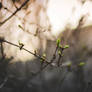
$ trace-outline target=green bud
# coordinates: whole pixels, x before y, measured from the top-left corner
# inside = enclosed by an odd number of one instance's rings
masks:
[[[60,50],[59,49],[58,53],[60,56],[62,54]]]
[[[58,47],[59,47],[61,40],[59,39],[58,38],[56,42]]]
[[[46,57],[46,54],[44,52],[42,56],[45,57]]]
[[[69,45],[65,45],[64,48],[64,49],[69,48]]]
[[[20,25],[18,25],[19,28],[23,30],[25,29]]]
[[[67,67],[71,67],[72,63],[71,62],[67,64]]]
[[[18,43],[20,47],[19,46],[20,50],[23,48],[24,44],[22,42],[18,41]]]
[[[63,48],[63,46],[61,45],[59,45],[59,48]]]
[[[85,62],[81,62],[77,65],[82,66],[86,65],[85,64]]]

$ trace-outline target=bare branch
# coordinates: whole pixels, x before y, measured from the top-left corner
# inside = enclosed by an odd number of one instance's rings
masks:
[[[44,59],[40,56],[24,48],[21,48],[21,50],[24,50],[38,58],[43,60]],[[3,39],[2,41],[9,44],[17,47],[20,48],[20,46],[16,44],[15,44]],[[49,64],[49,61],[45,59],[44,61]],[[1,40],[1,39],[0,38],[0,40]]]
[[[8,80],[8,77],[7,77],[2,81],[4,82],[0,84],[0,88],[1,88],[5,85]]]
[[[1,42],[1,49],[2,59],[6,58],[5,57],[4,51],[3,42]]]
[[[28,0],[26,0],[19,8],[18,7],[14,13],[11,14],[13,15],[11,15],[6,19],[4,21],[0,22],[0,25],[2,25],[10,19],[19,11],[30,1]]]

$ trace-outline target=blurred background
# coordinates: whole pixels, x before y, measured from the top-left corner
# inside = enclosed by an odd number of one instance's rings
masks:
[[[92,7],[92,1],[90,0],[0,0],[0,92],[54,92],[91,92],[92,90],[92,66],[91,68],[92,62],[92,11],[91,13]],[[65,49],[64,50],[60,60],[59,59],[59,52],[63,50],[61,49],[55,53],[55,51],[57,47],[57,40],[60,39],[60,45],[62,46],[69,45],[69,48]],[[31,52],[36,54],[34,55],[42,56],[44,55],[46,60],[49,62],[53,61],[52,63],[48,64],[45,63],[47,62],[42,62],[40,58],[38,58],[32,54],[28,53]],[[29,51],[26,51],[23,49],[20,50],[20,48],[11,44],[12,42],[16,45],[20,46],[20,44],[25,45],[22,47]],[[4,38],[6,42],[2,42],[1,38]],[[46,66],[47,67],[43,68],[42,67],[42,66]],[[58,66],[57,63],[61,63]],[[11,43],[7,43],[7,41],[9,42]]]

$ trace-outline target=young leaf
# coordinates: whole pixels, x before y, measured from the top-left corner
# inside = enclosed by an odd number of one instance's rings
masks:
[[[44,53],[43,52],[43,57],[47,58],[46,57],[46,54]]]
[[[61,40],[59,39],[58,38],[56,42],[58,47],[59,47]]]
[[[43,57],[41,57],[40,62],[44,62],[45,60],[45,58]]]
[[[44,62],[44,60],[42,59],[40,59],[40,62]]]
[[[72,63],[70,63],[67,65],[67,69],[70,73],[72,70],[72,66],[71,68]]]
[[[59,45],[59,48],[63,48],[63,46],[61,45]]]
[[[85,64],[85,62],[81,62],[80,61],[79,66],[84,66]]]
[[[18,25],[19,28],[23,30],[25,29],[20,25]]]
[[[22,42],[18,41],[18,43],[20,47],[19,46],[20,50],[23,48],[24,44]]]
[[[61,55],[64,56],[64,54]]]
[[[61,51],[59,49],[58,54],[61,55],[62,55]]]
[[[34,50],[34,52],[36,55],[38,51],[36,50]]]
[[[43,55],[40,57],[43,58],[39,60],[42,62],[44,62],[46,58],[46,54],[44,52]]]
[[[69,48],[69,45],[65,45],[64,48],[64,49]]]
[[[71,62],[67,64],[67,67],[71,67],[72,63]]]

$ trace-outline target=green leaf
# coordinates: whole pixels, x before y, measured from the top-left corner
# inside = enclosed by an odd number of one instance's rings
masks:
[[[20,50],[23,48],[24,44],[22,42],[21,43],[19,39],[18,43],[20,47],[19,46]]]
[[[61,45],[59,45],[59,48],[63,48],[63,46]]]
[[[45,58],[43,57],[41,57],[40,62],[44,62],[45,60]]]
[[[86,65],[85,64],[85,62],[81,62],[77,65],[82,66]]]
[[[72,63],[71,62],[67,64],[67,67],[71,67]]]
[[[64,49],[69,48],[69,45],[65,45],[64,48]]]
[[[60,56],[62,54],[60,50],[59,49],[58,53]]]
[[[20,25],[17,26],[23,30],[25,29]]]
[[[37,50],[36,48],[34,51],[34,52],[36,55],[38,51]]]
[[[46,55],[47,54],[43,53],[43,57],[46,57]]]
[[[40,62],[44,62],[44,60],[42,59],[40,59]]]
[[[61,55],[64,56],[64,54]]]
[[[44,52],[43,55],[40,57],[43,58],[39,60],[42,62],[44,62],[46,58],[46,54]]]
[[[56,42],[58,47],[59,47],[61,40],[58,38]]]
[[[20,45],[24,45],[22,42],[21,43],[19,39],[18,44]]]

